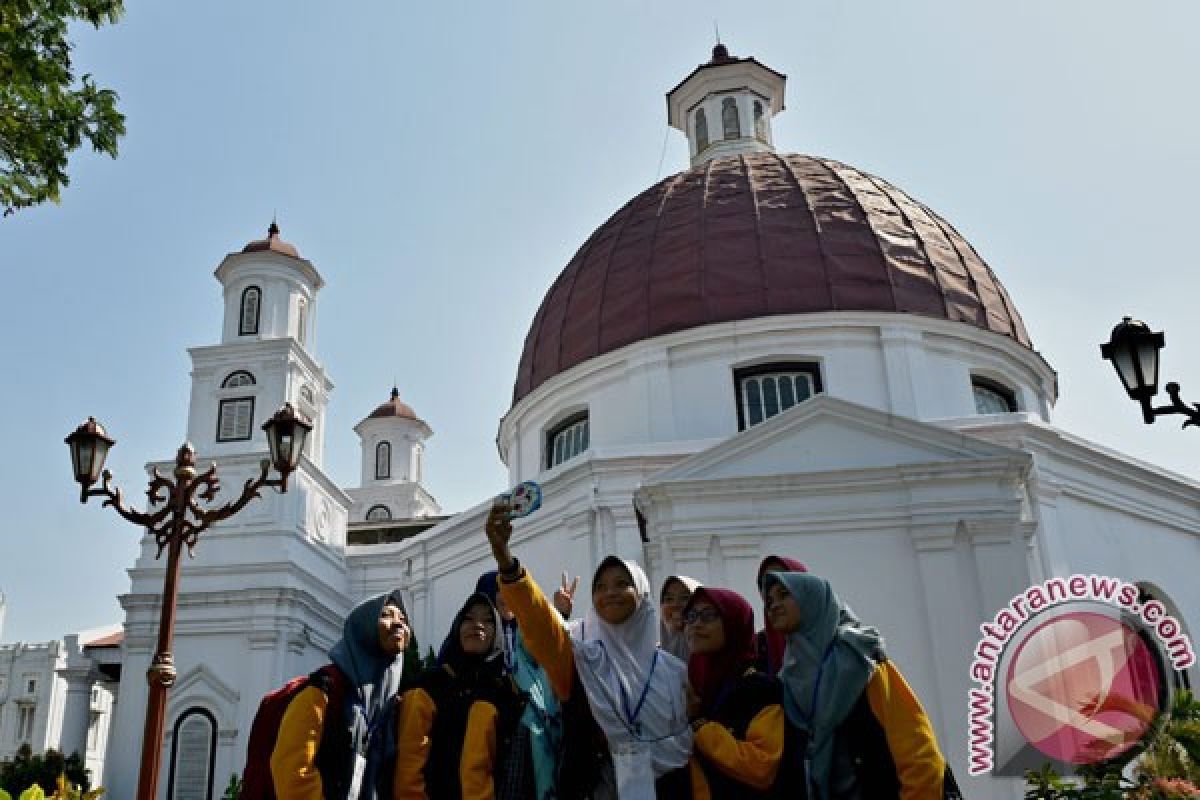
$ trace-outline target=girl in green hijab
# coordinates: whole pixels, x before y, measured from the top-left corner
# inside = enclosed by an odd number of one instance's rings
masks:
[[[784,688],[784,707],[789,723],[800,732],[810,797],[814,800],[932,800],[959,796],[939,749],[930,722],[915,694],[884,652],[882,638],[876,629],[862,625],[851,609],[840,601],[826,580],[810,573],[771,572],[764,574],[762,588],[766,605],[767,624],[786,636],[786,648],[779,676]]]

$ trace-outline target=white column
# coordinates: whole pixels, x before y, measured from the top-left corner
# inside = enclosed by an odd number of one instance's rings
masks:
[[[66,649],[66,665],[56,671],[66,682],[66,694],[59,745],[60,751],[66,755],[76,753],[85,758],[90,708],[91,690],[96,676],[91,659],[84,655],[76,633],[65,637]]]

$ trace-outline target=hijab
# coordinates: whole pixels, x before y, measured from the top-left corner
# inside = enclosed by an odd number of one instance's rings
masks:
[[[496,682],[505,675],[504,636],[502,620],[492,601],[486,594],[476,592],[470,595],[457,613],[439,652],[438,664],[450,668],[455,679],[472,686],[487,682]],[[485,654],[469,654],[463,649],[460,638],[461,626],[469,611],[478,606],[486,607],[494,622],[494,635],[491,645]]]
[[[835,791],[853,782],[852,767],[835,758],[834,741],[836,729],[856,704],[882,657],[883,638],[875,628],[863,626],[851,609],[840,601],[826,580],[810,573],[768,573],[764,579],[763,593],[778,581],[795,599],[802,611],[801,628],[786,635],[786,651],[779,677],[784,688],[784,708],[790,723],[808,733],[807,758],[810,765],[809,778],[817,800],[826,800]]]
[[[660,623],[660,647],[667,652],[686,662],[689,654],[685,631],[672,631],[667,623],[664,615]],[[681,575],[671,575],[664,581],[660,594],[660,607],[667,590],[673,581],[685,587],[690,594],[695,592],[697,588],[701,586],[700,582],[690,577]]]
[[[328,651],[331,660],[347,678],[350,688],[347,693],[344,719],[349,728],[350,740],[354,752],[365,755],[367,763],[360,796],[364,800],[371,800],[379,795],[377,789],[379,779],[387,778],[386,772],[396,751],[393,699],[399,689],[403,664],[403,653],[391,656],[384,652],[379,641],[378,621],[385,605],[394,605],[408,616],[399,589],[365,600],[353,609],[344,621],[342,638]]]
[[[772,676],[778,673],[783,661],[786,643],[784,635],[774,630],[767,622],[764,601],[764,625],[763,634],[766,640],[766,661],[763,668]],[[784,571],[802,573],[807,572],[807,567],[801,562],[792,558],[775,555],[768,555],[760,564],[756,582],[760,592],[765,599],[765,591],[763,585],[763,577],[767,572],[767,568],[773,564],[777,564],[784,567]]]
[[[686,667],[680,660],[658,648],[659,623],[646,574],[636,562],[609,556],[600,563],[593,577],[593,586],[603,570],[615,566],[625,569],[632,581],[638,596],[635,611],[619,625],[605,622],[592,607],[583,619],[573,620],[569,625],[577,673],[596,721],[606,735],[611,753],[626,746],[649,752],[655,779],[686,764],[691,751],[692,737],[687,717],[684,687]]]
[[[688,674],[690,683],[701,700],[701,716],[707,716],[718,705],[724,691],[754,663],[756,656],[753,607],[736,592],[725,589],[704,587],[696,590],[686,606],[685,613],[701,601],[707,601],[715,607],[722,622],[725,642],[721,650],[714,653],[693,653],[688,662]]]

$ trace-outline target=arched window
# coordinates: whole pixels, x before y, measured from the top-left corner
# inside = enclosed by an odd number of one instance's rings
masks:
[[[298,302],[297,329],[297,337],[298,343],[302,346],[306,345],[307,333],[307,302],[301,298]]]
[[[366,515],[366,520],[372,522],[377,522],[388,521],[392,519],[391,511],[384,505],[375,505],[370,508]]]
[[[222,388],[231,388],[249,386],[255,385],[256,381],[252,374],[244,370],[240,370],[231,373],[226,377],[222,383]]]
[[[385,479],[391,477],[391,448],[389,442],[384,441],[377,444],[375,455],[375,479]]]
[[[754,129],[756,138],[763,142],[767,142],[766,120],[762,103],[756,100],[753,105],[754,121]]]
[[[999,382],[973,375],[971,381],[976,410],[977,414],[992,414],[1016,412],[1018,408],[1014,392]]]
[[[193,707],[183,712],[175,723],[172,743],[167,795],[168,800],[212,800],[212,790],[217,728],[215,719],[211,713],[203,708]]]
[[[546,468],[552,468],[573,458],[587,450],[590,444],[589,418],[587,412],[570,417],[548,432],[546,442]]]
[[[1162,665],[1165,673],[1169,674],[1169,681],[1175,690],[1186,689],[1191,691],[1191,681],[1187,670],[1175,670],[1170,662],[1173,658],[1182,654],[1191,640],[1182,614],[1174,603],[1162,590],[1146,581],[1140,581],[1135,584],[1138,590],[1137,602],[1140,608],[1145,609],[1147,604],[1153,601],[1158,603],[1165,613],[1159,616],[1154,625],[1157,629],[1153,638],[1157,639],[1166,663]],[[1176,623],[1171,631],[1170,621]]]
[[[239,329],[239,335],[245,335],[258,334],[259,326],[261,299],[261,289],[256,286],[250,286],[243,291],[241,299]]]
[[[724,140],[737,139],[741,137],[739,114],[735,99],[731,98],[725,98],[722,103],[722,114],[723,130]]]
[[[739,430],[743,430],[761,423],[822,391],[819,366],[815,363],[801,362],[789,362],[754,366],[734,370],[734,378],[738,399],[738,416]]]
[[[701,152],[709,146],[709,137],[708,128],[705,111],[702,107],[695,113],[695,134],[697,145],[697,153]]]

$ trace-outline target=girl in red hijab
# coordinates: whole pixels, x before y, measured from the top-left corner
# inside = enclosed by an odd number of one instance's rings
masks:
[[[758,632],[756,637],[758,669],[772,676],[776,676],[781,667],[786,646],[786,636],[766,624],[766,610],[764,604],[764,628]],[[796,559],[775,555],[769,555],[761,562],[757,575],[756,583],[761,592],[763,577],[767,572],[808,572],[805,564]]]
[[[691,651],[687,669],[691,689],[689,715],[694,732],[693,755],[690,765],[693,800],[756,800],[775,796],[774,788],[785,784],[787,768],[782,766],[785,738],[785,716],[782,705],[782,690],[777,680],[757,670],[753,609],[740,595],[730,590],[704,587],[696,589],[684,609],[685,629]]]

